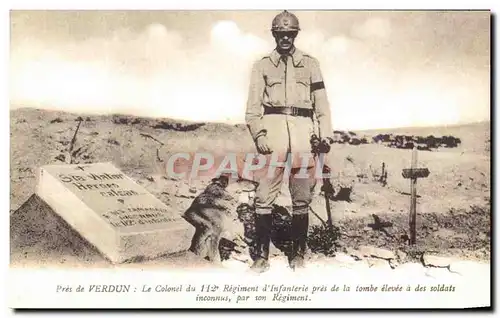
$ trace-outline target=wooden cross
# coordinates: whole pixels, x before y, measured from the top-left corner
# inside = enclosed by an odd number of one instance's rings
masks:
[[[417,195],[416,186],[418,178],[426,178],[430,173],[429,169],[425,168],[417,168],[417,149],[418,148],[414,147],[412,153],[411,169],[403,169],[402,174],[404,179],[411,179],[410,188],[411,186],[411,192],[410,215],[409,219],[410,235],[410,245],[414,245],[416,242],[416,203]]]

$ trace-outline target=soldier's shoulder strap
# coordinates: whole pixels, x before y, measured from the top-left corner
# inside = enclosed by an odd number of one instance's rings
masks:
[[[268,55],[263,55],[261,56],[256,58],[253,62],[253,67],[263,67],[263,65],[267,62],[265,61],[270,59],[270,56]]]
[[[262,55],[260,59],[257,61],[263,61],[272,59],[271,58],[271,54],[264,54],[266,55]]]
[[[263,54],[260,59],[262,60],[270,58],[270,55],[272,54],[268,53],[267,54]]]
[[[312,62],[318,62],[318,59],[311,55],[307,53],[303,53],[303,58],[306,60],[308,60]]]

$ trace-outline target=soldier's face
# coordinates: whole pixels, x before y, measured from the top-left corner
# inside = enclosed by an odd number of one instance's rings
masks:
[[[294,41],[298,33],[299,32],[293,31],[289,31],[291,32],[273,32],[273,35],[275,39],[277,47],[280,51],[288,51],[292,49],[294,44]]]

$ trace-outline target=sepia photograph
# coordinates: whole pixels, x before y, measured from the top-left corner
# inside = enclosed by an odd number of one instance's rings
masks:
[[[490,10],[283,10],[11,10],[9,14],[9,102],[10,212],[8,296],[10,308],[207,308],[218,309],[297,308],[351,309],[392,308],[492,308],[491,254],[492,226],[491,178],[492,14]]]

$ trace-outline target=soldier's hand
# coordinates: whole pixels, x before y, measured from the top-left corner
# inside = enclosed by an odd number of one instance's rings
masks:
[[[256,141],[257,145],[257,149],[260,154],[268,154],[272,153],[272,150],[270,149],[268,141],[267,136],[263,135],[263,136],[258,137]]]

